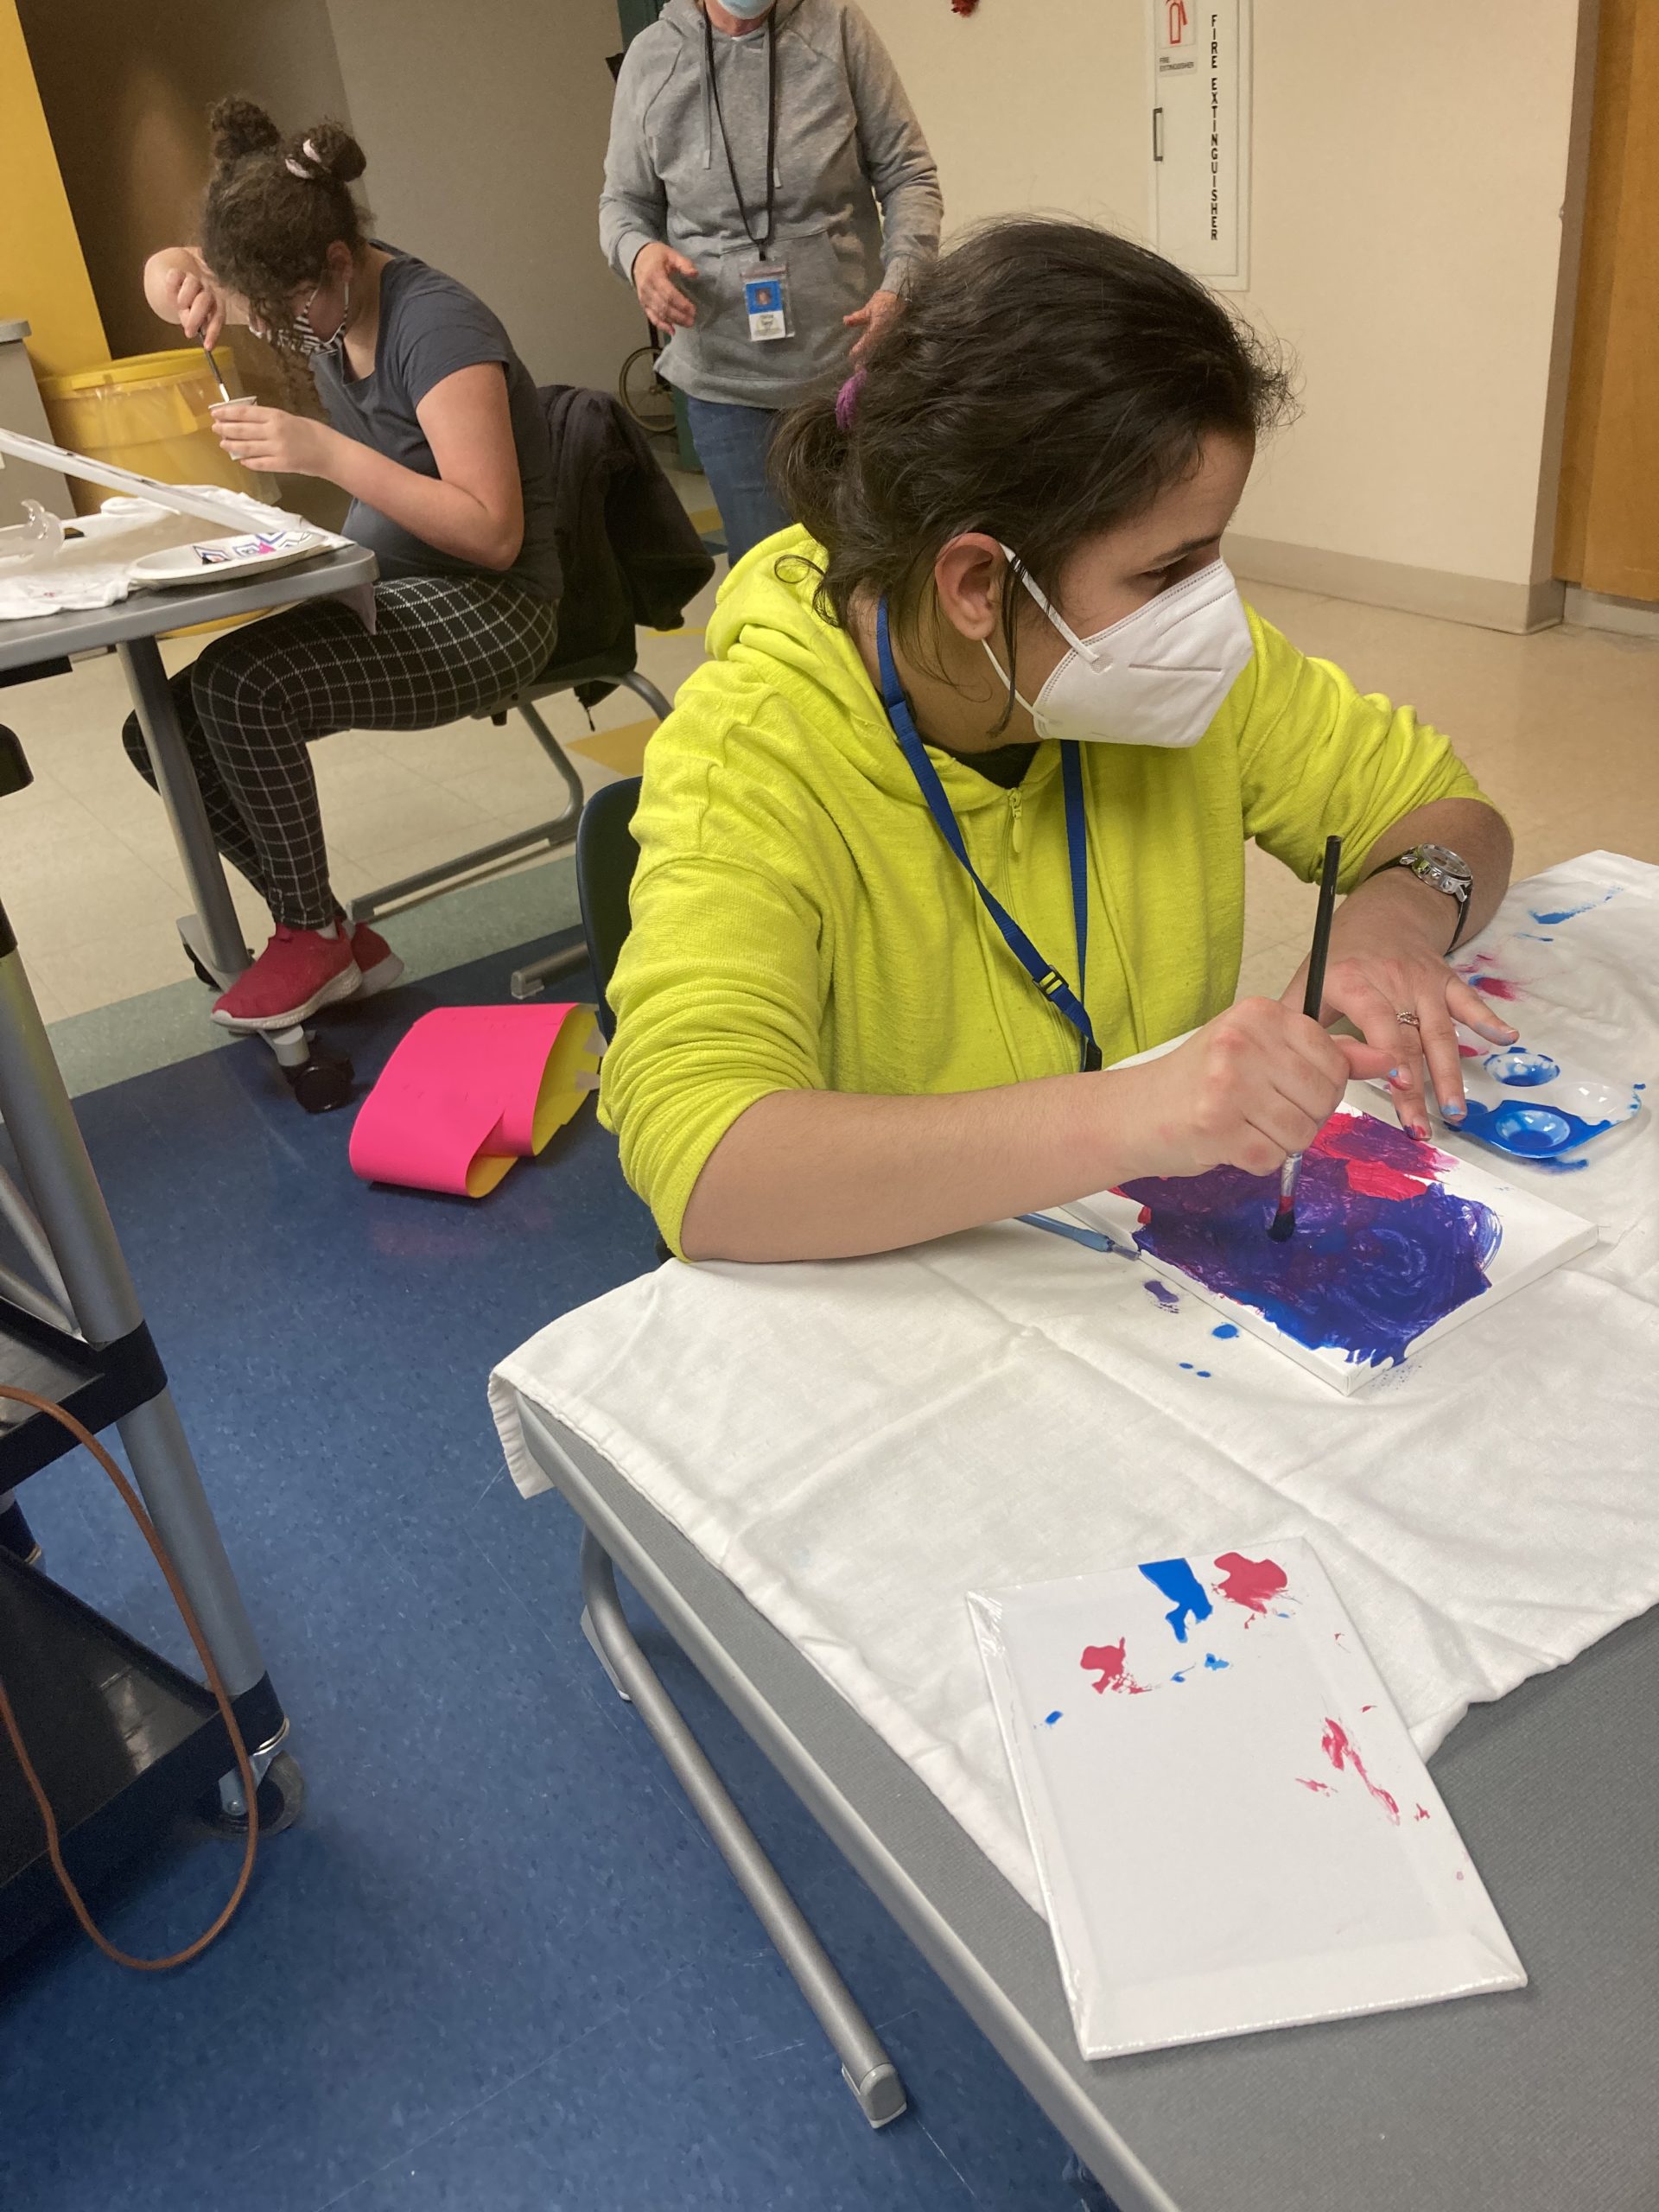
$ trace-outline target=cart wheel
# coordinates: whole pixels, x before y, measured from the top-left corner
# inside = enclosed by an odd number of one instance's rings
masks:
[[[298,1104],[310,1115],[334,1111],[347,1103],[353,1096],[353,1071],[350,1060],[314,1052],[309,1058],[296,1068],[284,1071]]]
[[[261,1839],[283,1832],[297,1822],[304,1807],[306,1790],[302,1770],[293,1755],[284,1751],[275,1755],[259,1786],[257,1799]],[[226,1815],[216,1795],[202,1811],[203,1826],[215,1835],[232,1840],[246,1838],[246,1820]]]

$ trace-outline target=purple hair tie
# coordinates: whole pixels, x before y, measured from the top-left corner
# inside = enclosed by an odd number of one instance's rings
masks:
[[[846,380],[839,390],[835,404],[835,416],[838,429],[844,434],[850,434],[859,398],[867,378],[867,371],[861,366]]]

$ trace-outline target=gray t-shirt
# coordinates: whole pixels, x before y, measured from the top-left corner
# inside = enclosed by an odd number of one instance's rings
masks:
[[[370,375],[356,378],[340,359],[318,356],[313,363],[317,387],[334,428],[404,466],[435,479],[441,474],[415,411],[428,392],[452,373],[479,363],[499,362],[505,370],[523,493],[524,539],[519,556],[505,578],[556,604],[562,581],[555,535],[554,470],[547,424],[535,385],[498,318],[465,286],[421,261],[376,240],[392,257],[382,270],[375,365]],[[375,552],[382,575],[392,578],[421,575],[493,573],[435,548],[365,503],[353,499],[343,526],[344,535]]]

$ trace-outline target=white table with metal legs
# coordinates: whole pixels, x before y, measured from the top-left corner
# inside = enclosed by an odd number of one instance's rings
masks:
[[[137,592],[111,607],[0,623],[0,687],[113,648],[121,660],[183,869],[192,910],[178,925],[185,946],[203,980],[225,989],[251,964],[249,954],[178,722],[158,643],[160,635],[194,625],[341,594],[372,584],[378,572],[372,554],[352,544],[293,567],[266,572],[242,584]],[[264,1034],[300,1104],[316,1112],[342,1104],[350,1094],[350,1064],[316,1053],[304,1028]]]
[[[1564,1668],[1469,1713],[1433,1761],[1435,1778],[1532,1974],[1526,1992],[1090,2063],[1079,2056],[1047,1928],[920,1780],[804,1656],[603,1457],[520,1391],[524,1444],[583,1522],[583,1626],[618,1688],[632,1698],[817,2016],[874,2125],[902,2113],[906,2093],[873,2031],[645,1659],[616,1599],[613,1560],[1124,2211],[1130,2212],[1652,2212],[1659,2203],[1659,2138],[1650,2119],[1659,2057],[1659,1767],[1652,1714],[1659,1705],[1659,1611],[1627,1624]],[[1033,2173],[1032,2205],[1061,2202],[1058,2176]]]

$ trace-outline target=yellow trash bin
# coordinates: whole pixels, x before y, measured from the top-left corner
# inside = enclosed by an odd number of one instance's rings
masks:
[[[200,346],[112,360],[80,372],[39,379],[41,393],[54,438],[60,445],[168,483],[214,483],[270,500],[273,496],[269,478],[262,487],[224,451],[212,429],[208,406],[221,396]],[[71,489],[79,512],[94,512],[110,493],[99,486],[72,479]],[[222,346],[213,356],[229,389],[238,392],[232,353]]]

